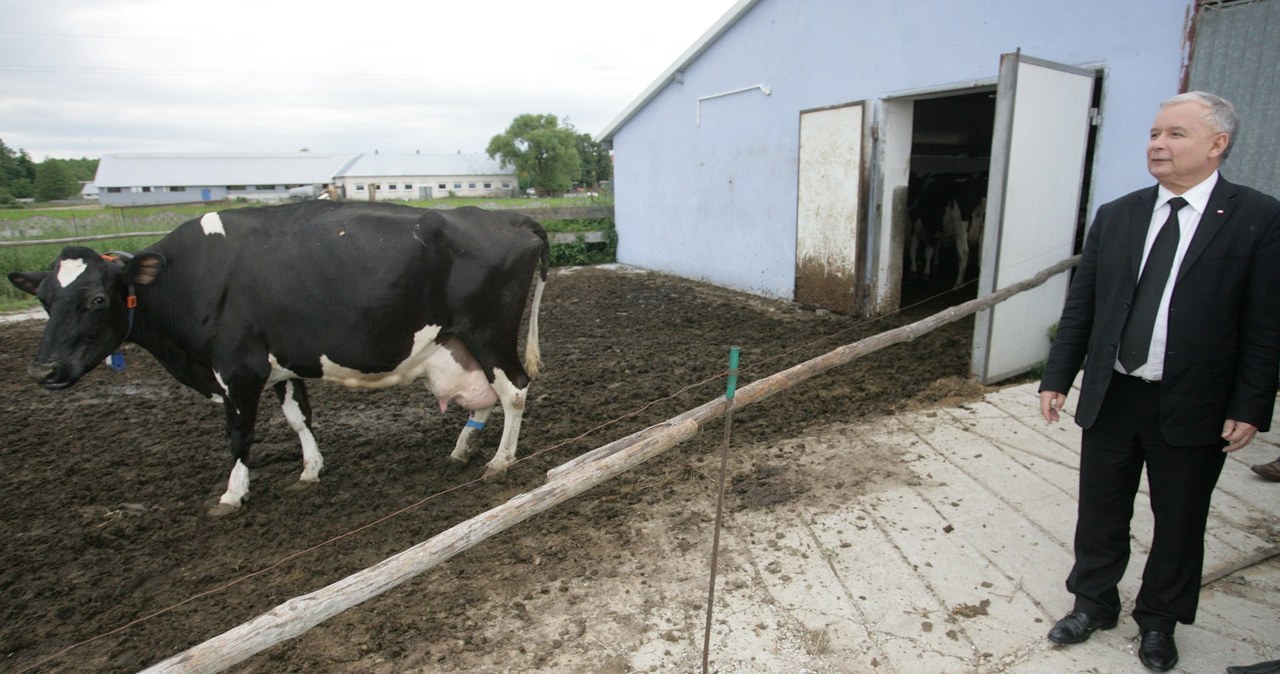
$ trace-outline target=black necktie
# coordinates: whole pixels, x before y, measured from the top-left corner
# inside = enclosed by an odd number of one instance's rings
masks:
[[[1179,228],[1178,211],[1188,203],[1181,196],[1169,199],[1170,213],[1157,236],[1149,253],[1138,283],[1128,318],[1121,338],[1119,360],[1125,371],[1129,373],[1146,363],[1157,313],[1178,246]]]

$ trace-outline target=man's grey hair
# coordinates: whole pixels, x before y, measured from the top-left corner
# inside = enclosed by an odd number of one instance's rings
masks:
[[[1202,91],[1191,91],[1169,98],[1160,104],[1161,109],[1174,104],[1186,102],[1196,102],[1209,108],[1202,120],[1216,133],[1225,133],[1228,137],[1228,144],[1222,155],[1222,160],[1226,159],[1235,140],[1239,121],[1239,117],[1232,103],[1214,94]]]

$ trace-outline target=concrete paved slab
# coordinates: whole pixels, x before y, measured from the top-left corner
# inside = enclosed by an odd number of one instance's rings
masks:
[[[1146,672],[1136,657],[1136,626],[1126,614],[1116,630],[1098,633],[1085,644],[1059,648],[1045,638],[1048,628],[1072,606],[1063,582],[1071,563],[1080,434],[1067,409],[1062,423],[1051,427],[1040,420],[1034,383],[995,391],[980,402],[949,409],[930,410],[831,431],[829,439],[804,439],[795,465],[800,481],[829,479],[834,466],[815,457],[839,446],[848,470],[866,458],[899,456],[906,471],[878,481],[875,487],[842,500],[821,492],[727,525],[713,633],[713,670],[721,672],[872,672],[885,673],[1007,672],[1023,674]],[[1257,478],[1247,466],[1280,457],[1280,433],[1272,432],[1229,458],[1217,491],[1208,533],[1206,579],[1197,625],[1179,627],[1180,673],[1224,672],[1226,666],[1280,658],[1280,485]],[[1145,485],[1135,507],[1133,558],[1121,590],[1129,611],[1140,579],[1152,527]]]

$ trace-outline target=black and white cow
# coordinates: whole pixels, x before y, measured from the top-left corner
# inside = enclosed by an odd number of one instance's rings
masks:
[[[128,341],[147,349],[180,382],[224,405],[232,463],[226,490],[210,515],[233,513],[249,492],[248,459],[261,392],[271,385],[303,447],[302,484],[317,482],[323,461],[311,431],[311,411],[302,378],[324,378],[355,387],[380,388],[424,379],[444,412],[450,402],[472,411],[450,457],[465,463],[475,435],[498,403],[502,405],[505,426],[497,453],[486,467],[485,478],[502,474],[514,459],[529,383],[539,369],[538,312],[550,260],[545,229],[524,214],[468,208],[428,210],[385,204],[312,201],[291,205],[212,212],[183,224],[150,248],[113,259],[83,247],[66,247],[48,271],[9,273],[12,284],[39,297],[50,318],[28,373],[49,390],[69,387]],[[523,364],[516,351],[520,324],[536,276]]]
[[[956,173],[921,175],[912,174],[909,178],[908,207],[910,230],[908,261],[911,274],[928,280],[937,264],[942,242],[952,241],[957,257],[957,275],[954,288],[963,285],[971,250],[980,242],[985,224],[987,177],[985,173],[966,174]],[[922,253],[923,263],[918,262]]]

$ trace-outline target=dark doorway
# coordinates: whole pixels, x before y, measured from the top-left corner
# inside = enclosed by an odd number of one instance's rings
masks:
[[[908,199],[910,218],[903,268],[901,307],[925,303],[944,308],[976,297],[980,247],[975,240],[968,247],[966,268],[962,273],[959,267],[964,261],[959,241],[966,239],[966,230],[956,234],[956,227],[973,227],[973,208],[986,205],[977,203],[974,194],[980,191],[984,197],[990,163],[995,111],[995,93],[993,89],[954,95],[925,98],[914,101]],[[943,219],[948,203],[954,200],[963,217]]]

